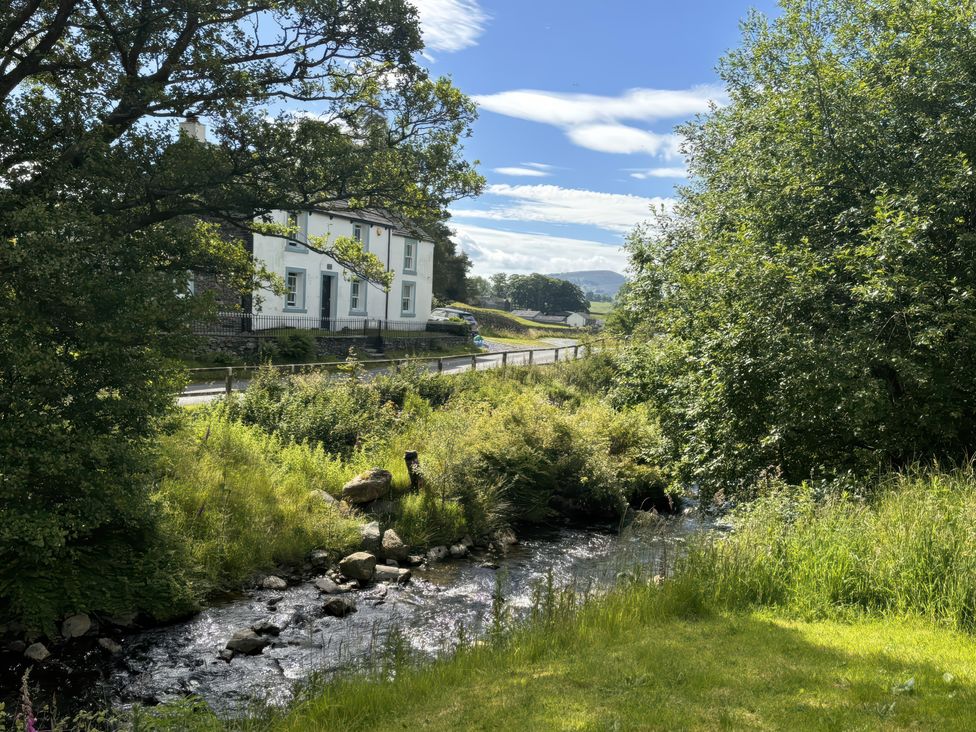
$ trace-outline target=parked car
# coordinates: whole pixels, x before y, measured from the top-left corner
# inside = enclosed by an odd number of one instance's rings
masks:
[[[473,314],[456,308],[446,307],[432,309],[429,320],[434,321],[443,321],[460,320],[466,322],[476,331],[479,326]]]

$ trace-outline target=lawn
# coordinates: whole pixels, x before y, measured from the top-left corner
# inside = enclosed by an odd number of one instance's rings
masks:
[[[907,729],[970,730],[976,727],[976,648],[972,637],[917,621],[809,622],[788,621],[768,614],[720,614],[700,619],[632,620],[625,605],[613,602],[594,618],[553,631],[549,635],[525,634],[504,648],[474,648],[455,660],[402,673],[394,682],[352,681],[329,688],[325,695],[296,710],[278,730],[426,729],[431,730],[666,730],[697,729],[890,730]]]
[[[601,302],[591,301],[589,304],[589,315],[598,319],[604,319],[610,313],[613,308],[614,304],[613,302]]]

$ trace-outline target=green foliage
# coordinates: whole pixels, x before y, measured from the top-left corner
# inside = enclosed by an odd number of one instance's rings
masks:
[[[537,310],[547,314],[563,311],[576,311],[584,313],[588,311],[589,303],[581,288],[574,283],[535,273],[530,275],[510,275],[504,285],[504,290],[515,308]]]
[[[285,363],[289,362],[293,363],[306,361],[316,355],[316,341],[313,333],[304,330],[294,329],[275,334],[270,356],[274,359]]]
[[[168,593],[152,580],[166,553],[156,555],[157,516],[149,502],[150,446],[181,382],[175,358],[188,352],[188,323],[212,313],[215,301],[187,290],[187,271],[210,271],[233,292],[252,293],[271,277],[253,264],[242,241],[253,231],[271,231],[260,218],[274,210],[295,210],[342,202],[354,208],[385,208],[409,221],[439,221],[448,202],[479,190],[483,181],[462,157],[460,144],[475,117],[475,106],[445,79],[432,79],[416,62],[423,44],[415,10],[399,0],[325,0],[246,7],[216,0],[193,3],[36,4],[15,0],[0,36],[0,181],[0,577],[0,621],[25,617],[34,628],[72,610],[141,606]],[[329,253],[349,269],[384,283],[388,275],[357,243],[313,239],[308,246]],[[267,113],[271,101],[298,98],[317,104],[323,119]],[[208,144],[177,131],[176,119],[199,114],[211,123]]]
[[[320,449],[293,443],[283,443],[280,438],[230,420],[221,415],[200,414],[161,439],[158,484],[151,497],[161,516],[161,526],[180,549],[168,571],[182,577],[195,600],[200,601],[213,591],[237,587],[259,570],[268,570],[280,563],[298,564],[312,548],[328,548],[340,552],[358,544],[358,522],[341,515],[336,507],[315,494],[318,490],[336,494],[350,475],[349,468]]]
[[[682,190],[673,215],[663,217],[656,231],[637,230],[629,243],[635,275],[624,312],[639,316],[638,340],[620,396],[623,401],[650,400],[658,411],[684,480],[699,482],[708,490],[745,488],[771,466],[791,482],[890,465],[902,466],[927,456],[959,458],[976,445],[976,226],[972,211],[976,126],[973,117],[976,7],[947,1],[783,0],[781,15],[772,21],[754,13],[744,25],[743,44],[721,63],[731,103],[683,128],[693,184]]]
[[[976,482],[971,467],[961,472],[894,476],[873,498],[865,499],[842,493],[819,498],[808,488],[792,488],[774,484],[767,493],[735,514],[735,532],[724,540],[698,542],[683,563],[683,572],[693,579],[708,605],[738,609],[771,605],[805,617],[844,617],[863,613],[921,617],[972,633],[976,628]]]

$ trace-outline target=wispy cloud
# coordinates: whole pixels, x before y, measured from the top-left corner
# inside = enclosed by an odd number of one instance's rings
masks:
[[[546,170],[535,167],[521,167],[515,166],[513,167],[502,167],[494,168],[493,172],[503,175],[519,177],[547,177],[550,175]]]
[[[554,185],[518,185],[496,184],[487,187],[486,195],[504,199],[483,209],[458,209],[451,211],[454,218],[555,223],[593,226],[621,235],[631,230],[635,224],[650,218],[652,209],[671,206],[671,199],[645,197],[566,188]]]
[[[489,18],[481,8],[476,0],[409,0],[418,10],[426,50],[431,51],[452,53],[476,45],[478,39],[483,32]]]
[[[641,88],[630,90],[617,97],[586,94],[575,94],[530,90],[517,90],[472,97],[482,109],[512,117],[565,127],[623,120],[648,121],[683,118],[708,111],[710,102],[724,100],[725,96],[720,86],[704,85],[685,90],[661,90]]]
[[[627,255],[618,244],[606,244],[595,241],[552,236],[539,233],[516,232],[451,222],[461,248],[472,258],[474,273],[481,275],[489,275],[498,272],[519,273],[572,271],[582,269],[607,269],[623,272],[627,265]]]
[[[703,85],[684,90],[632,89],[618,96],[561,93],[536,90],[515,90],[473,97],[481,109],[512,117],[560,127],[574,144],[594,151],[621,154],[643,153],[668,159],[679,158],[680,139],[676,134],[657,132],[623,123],[647,123],[683,119],[708,111],[713,103],[722,104],[726,98],[721,86]]]
[[[630,177],[639,180],[645,180],[653,178],[685,178],[689,175],[687,169],[682,167],[659,167],[645,170],[638,170],[630,173]]]

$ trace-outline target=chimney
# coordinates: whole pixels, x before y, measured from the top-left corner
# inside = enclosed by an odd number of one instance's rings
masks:
[[[206,128],[195,115],[188,115],[185,120],[180,123],[180,128],[181,132],[194,139],[200,142],[206,142]]]

